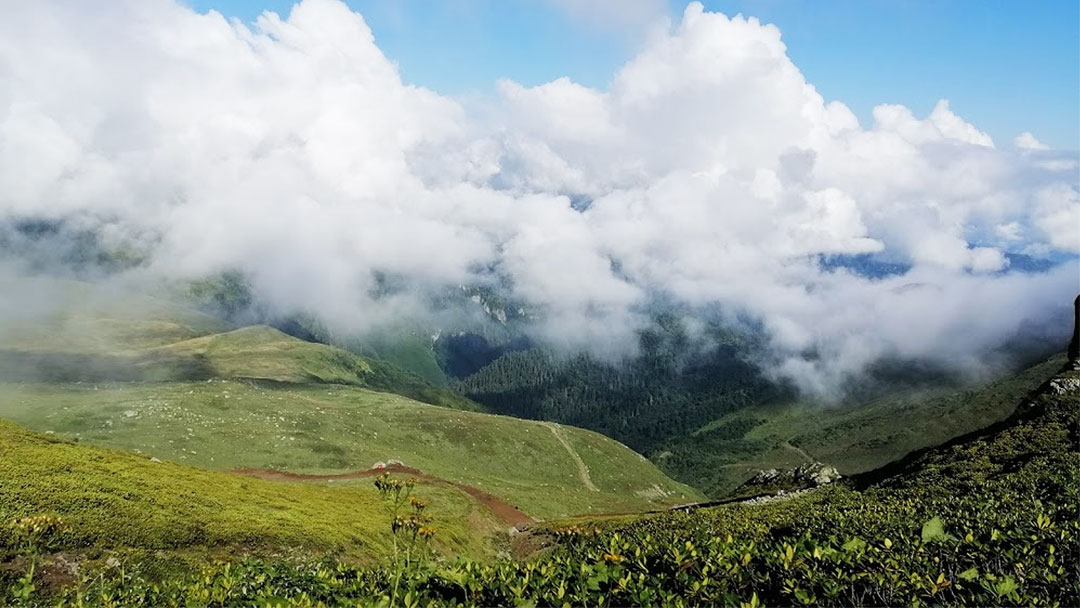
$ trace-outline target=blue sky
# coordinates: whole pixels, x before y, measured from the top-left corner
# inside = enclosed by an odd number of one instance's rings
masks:
[[[954,111],[1005,145],[1021,131],[1030,131],[1051,147],[1080,149],[1080,4],[1074,0],[1046,0],[1022,4],[989,0],[943,0],[923,3],[910,0],[705,0],[706,9],[754,16],[780,27],[791,58],[827,100],[838,99],[850,106],[867,126],[873,105],[897,102],[911,107],[917,115],[925,115],[939,98],[948,98]],[[384,52],[399,64],[404,80],[453,96],[490,92],[497,78],[509,78],[529,86],[565,76],[590,86],[604,88],[618,67],[633,54],[641,40],[638,31],[625,27],[604,27],[595,20],[575,19],[547,0],[349,0],[350,6],[364,14]],[[215,10],[249,22],[265,9],[287,14],[293,0],[187,0],[196,10]],[[687,2],[670,1],[669,14],[677,18]]]

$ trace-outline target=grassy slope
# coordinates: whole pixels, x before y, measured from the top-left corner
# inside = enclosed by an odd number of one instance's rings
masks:
[[[164,359],[194,357],[201,358],[213,372],[214,377],[261,379],[292,383],[318,382],[362,385],[372,368],[366,361],[344,350],[299,340],[267,326],[251,326],[229,332],[196,338],[159,347],[149,352],[150,357],[160,357]]]
[[[338,348],[299,340],[262,325],[232,331],[218,319],[194,309],[189,296],[162,288],[154,296],[121,284],[98,284],[55,278],[0,279],[0,291],[7,298],[0,307],[0,379],[15,381],[65,382],[90,381],[169,381],[229,377],[256,378],[287,382],[322,382],[354,384],[401,394],[424,402],[453,408],[480,411],[486,409],[445,387],[445,377],[432,382],[381,360],[361,357]]]
[[[0,416],[36,429],[95,444],[135,451],[162,459],[213,469],[270,468],[299,472],[325,473],[367,469],[377,462],[395,459],[434,475],[479,487],[515,504],[532,516],[544,518],[591,512],[643,510],[700,499],[701,494],[666,477],[655,466],[627,448],[596,433],[563,426],[563,434],[582,459],[598,492],[591,491],[582,481],[576,460],[544,423],[429,406],[395,395],[342,385],[295,385],[216,380],[210,382],[122,384],[0,384]]]
[[[284,548],[312,554],[336,554],[348,559],[372,560],[386,553],[389,542],[388,521],[379,497],[368,480],[351,484],[286,484],[262,481],[225,473],[204,471],[175,464],[153,462],[147,457],[60,441],[0,421],[0,519],[46,513],[60,515],[73,532],[66,542],[67,547],[136,548],[142,550],[171,549],[198,549],[278,552]],[[440,529],[439,548],[450,556],[463,553],[481,558],[494,552],[493,538],[501,526],[488,511],[459,491],[443,487],[421,486],[415,492],[432,500],[431,513]]]
[[[567,429],[567,435],[582,445],[587,468],[604,480],[594,493],[580,479],[577,461],[545,426],[504,417],[467,416],[393,395],[359,388],[382,390],[462,410],[479,407],[446,388],[437,387],[381,361],[366,359],[339,348],[302,341],[263,325],[224,332],[209,317],[162,299],[72,281],[36,280],[18,284],[29,302],[47,302],[49,309],[23,325],[0,333],[0,374],[10,383],[0,388],[0,415],[39,429],[205,468],[272,468],[300,472],[334,472],[369,468],[374,462],[396,459],[441,477],[474,485],[516,503],[532,515],[542,517],[592,511],[645,509],[699,498],[695,491],[674,483],[637,454],[601,436]],[[104,385],[107,378],[129,381]],[[157,383],[129,382],[150,378]]]
[[[1022,605],[1077,606],[1078,519],[1080,372],[1065,372],[1030,398],[1005,422],[916,455],[877,473],[867,489],[856,491],[866,480],[854,480],[799,496],[766,502],[586,521],[519,538],[531,550],[552,543],[533,559],[484,565],[459,563],[408,571],[403,585],[417,605],[771,605],[928,605],[961,606]],[[220,597],[235,605],[262,604],[271,597],[281,604],[373,605],[388,602],[399,579],[381,571],[247,562],[160,581],[104,574],[112,583],[90,591],[87,605],[173,605],[201,597]]]
[[[369,338],[356,352],[389,362],[400,368],[411,372],[437,387],[445,387],[448,383],[446,375],[440,367],[434,352],[429,343],[408,330],[402,329],[389,335]]]
[[[1012,376],[998,380],[978,389],[958,391],[948,390],[900,394],[852,407],[826,407],[806,403],[761,405],[734,412],[702,427],[690,437],[671,442],[653,454],[653,460],[676,479],[690,480],[713,496],[719,497],[732,490],[760,469],[795,467],[812,459],[834,465],[844,474],[860,473],[883,465],[913,451],[942,442],[1008,417],[1018,401],[1061,368],[1063,358],[1057,357]]]
[[[444,387],[434,385],[419,377],[380,360],[366,359],[341,348],[303,341],[266,326],[249,326],[229,332],[205,336],[159,347],[145,353],[144,364],[147,369],[166,367],[150,375],[156,378],[179,379],[240,378],[299,384],[314,383],[351,384],[395,393],[427,403],[463,410],[484,411],[483,407]],[[176,370],[195,369],[200,371],[185,378],[183,374],[169,373],[169,368]]]

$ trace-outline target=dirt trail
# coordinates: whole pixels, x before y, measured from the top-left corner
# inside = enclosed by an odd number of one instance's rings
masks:
[[[808,462],[812,463],[818,461],[805,451],[798,447],[793,445],[787,441],[783,441],[781,446],[794,452],[798,454]]]
[[[593,483],[589,475],[588,469],[580,456],[565,437],[561,427],[554,423],[543,423],[548,427],[558,440],[565,448],[576,463],[580,477],[584,485],[590,490],[596,492],[600,491]]]
[[[271,481],[288,482],[308,482],[361,479],[379,476],[384,473],[407,475],[423,481],[457,488],[470,495],[504,522],[517,528],[537,521],[513,505],[473,486],[436,477],[414,468],[401,465],[392,464],[385,467],[339,474],[318,475],[294,473],[265,469],[242,468],[233,470],[234,473]]]

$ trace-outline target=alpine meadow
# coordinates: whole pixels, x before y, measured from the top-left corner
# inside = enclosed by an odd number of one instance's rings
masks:
[[[1016,6],[965,0],[935,3],[688,0],[43,0],[0,3],[0,607],[322,607],[1071,606],[1080,605],[1080,4],[1055,1]]]

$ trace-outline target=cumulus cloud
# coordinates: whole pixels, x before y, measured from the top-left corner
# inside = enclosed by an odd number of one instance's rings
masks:
[[[865,127],[842,102],[824,100],[788,57],[779,30],[754,19],[711,13],[695,2],[616,73],[608,90],[595,90],[563,78],[534,88],[500,81],[490,111],[478,116],[452,100],[406,83],[376,45],[363,17],[336,0],[303,0],[285,17],[267,13],[251,27],[166,0],[116,0],[104,8],[70,0],[13,4],[0,24],[0,215],[94,220],[152,248],[152,272],[191,277],[231,267],[248,272],[261,296],[283,311],[312,311],[341,331],[360,331],[404,315],[424,315],[423,298],[372,298],[376,274],[400,276],[417,290],[500,280],[542,314],[535,333],[554,345],[614,356],[628,348],[651,296],[661,294],[693,308],[717,307],[759,320],[771,339],[770,370],[822,395],[882,357],[927,358],[971,367],[1027,322],[1060,312],[1077,290],[1080,216],[1075,152],[1046,151],[1024,136],[1004,150],[942,102],[922,119],[903,106],[880,105]],[[818,264],[820,256],[868,256],[911,267],[901,276],[874,278]],[[1009,271],[1009,252],[1068,260],[1051,271],[1032,275]],[[571,10],[602,10],[597,4],[562,1]]]
[[[1046,150],[1050,148],[1040,141],[1030,132],[1023,132],[1014,139],[1014,145],[1018,148],[1028,150]]]

